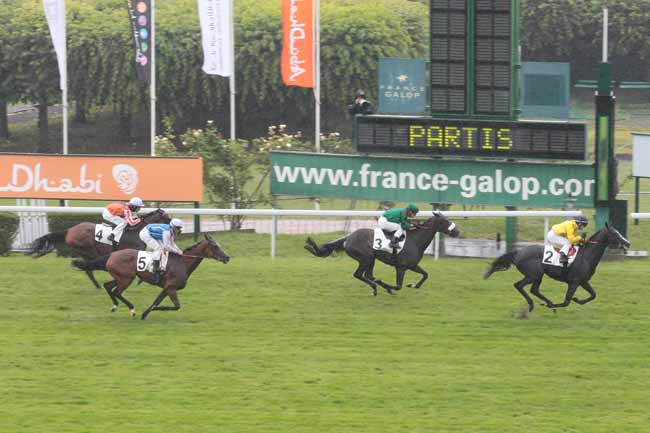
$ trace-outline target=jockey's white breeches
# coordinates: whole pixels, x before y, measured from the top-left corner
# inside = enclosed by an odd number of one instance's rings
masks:
[[[572,245],[570,241],[565,237],[558,235],[552,230],[550,230],[547,235],[548,242],[555,246],[561,246],[561,252],[567,255]]]
[[[378,220],[378,224],[381,229],[391,232],[394,232],[394,237],[397,238],[401,237],[403,233],[403,229],[402,229],[400,224],[388,221],[385,217],[381,216]]]
[[[147,247],[153,251],[153,260],[160,260],[162,253],[163,249],[163,245],[162,241],[160,241],[152,237],[149,231],[145,228],[140,231],[139,236],[142,241],[147,245]]]
[[[116,225],[113,231],[116,243],[117,241],[118,243],[127,225],[127,222],[125,218],[111,214],[108,209],[104,209],[102,215],[103,219]]]

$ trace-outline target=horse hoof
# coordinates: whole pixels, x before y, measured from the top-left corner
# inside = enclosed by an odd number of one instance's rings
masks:
[[[136,315],[136,311],[135,309],[131,309],[130,312],[131,317],[133,317],[133,319]]]
[[[111,313],[114,313],[117,309],[117,305],[113,305],[111,308]]]
[[[415,284],[411,283],[409,283],[408,282],[407,287],[412,288],[417,288]]]
[[[372,288],[372,293],[375,298],[377,295],[377,290],[376,288]]]

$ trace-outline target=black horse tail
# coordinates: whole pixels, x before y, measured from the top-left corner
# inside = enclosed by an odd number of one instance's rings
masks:
[[[482,275],[483,279],[489,278],[494,272],[503,271],[509,269],[514,262],[514,258],[516,254],[516,251],[513,251],[500,256],[489,265]]]
[[[326,257],[330,256],[332,252],[336,251],[340,251],[344,249],[344,244],[348,236],[341,238],[319,246],[315,241],[308,237],[304,246],[305,249],[314,255],[318,257]]]
[[[101,270],[106,271],[106,264],[110,255],[105,255],[92,259],[81,259],[73,260],[71,264],[75,267],[84,271],[88,271]]]
[[[41,237],[33,241],[29,250],[25,254],[37,258],[45,255],[56,249],[58,243],[65,241],[67,230],[65,231],[57,232],[48,234]]]

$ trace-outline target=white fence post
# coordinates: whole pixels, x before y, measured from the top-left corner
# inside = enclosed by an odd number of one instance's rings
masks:
[[[436,232],[434,239],[434,260],[438,260],[439,259],[440,245],[440,233],[438,232]]]
[[[276,257],[276,244],[277,240],[278,224],[278,217],[276,216],[272,216],[271,242],[271,257],[274,258]]]

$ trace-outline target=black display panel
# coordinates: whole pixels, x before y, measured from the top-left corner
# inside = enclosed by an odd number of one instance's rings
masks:
[[[397,117],[373,115],[371,116],[356,116],[355,121],[355,144],[358,152],[404,153],[421,154],[433,156],[475,156],[585,160],[586,124],[562,122],[524,122],[441,119],[435,119],[428,117]]]
[[[475,8],[474,27],[474,113],[485,115],[508,115],[510,111],[511,69],[511,15],[512,0],[476,0],[474,4]]]
[[[467,9],[465,0],[430,0],[430,9],[431,48],[430,57],[431,97],[432,112],[440,113],[465,113],[467,109],[467,72],[466,68],[467,52]]]

